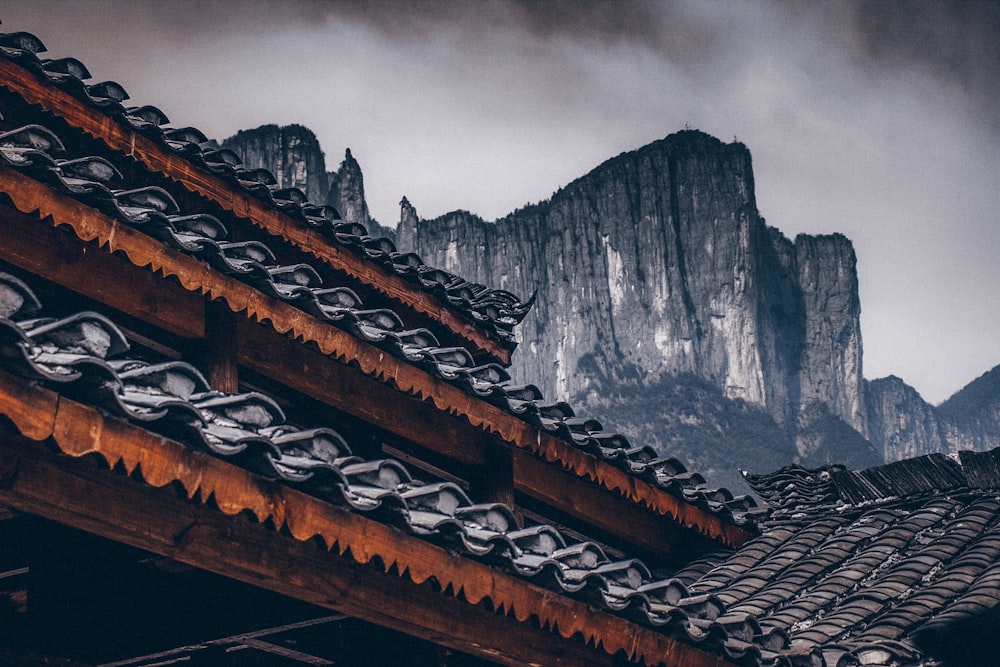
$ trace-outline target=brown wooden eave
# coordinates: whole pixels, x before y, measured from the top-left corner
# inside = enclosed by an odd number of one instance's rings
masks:
[[[109,149],[138,163],[192,193],[210,201],[235,217],[246,221],[270,235],[284,240],[302,252],[351,277],[391,300],[435,322],[460,340],[475,355],[486,355],[507,367],[515,345],[499,339],[477,326],[473,321],[433,295],[421,290],[391,271],[364,259],[346,249],[332,243],[314,231],[243,190],[223,180],[112,118],[101,113],[12,62],[0,58],[0,86],[9,89],[31,105],[36,106],[104,144]]]
[[[750,532],[592,456],[510,414],[287,304],[211,269],[207,265],[11,169],[0,167],[0,188],[11,201],[2,214],[4,237],[0,258],[186,339],[205,337],[206,305],[222,305],[235,314],[239,364],[462,464],[482,467],[492,446],[511,446],[516,489],[648,550],[678,557],[690,556],[689,547],[703,537],[736,548],[753,537]]]
[[[649,665],[720,667],[730,664],[721,657],[463,557],[358,514],[321,501],[124,422],[106,418],[93,409],[0,371],[0,411],[14,427],[0,426],[0,503],[235,579],[509,665],[611,665],[616,655]]]

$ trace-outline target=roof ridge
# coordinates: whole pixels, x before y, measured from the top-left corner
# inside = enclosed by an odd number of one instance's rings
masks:
[[[785,513],[792,510],[818,509],[823,507],[861,505],[909,498],[937,492],[964,490],[1000,490],[1000,447],[986,452],[961,451],[956,454],[933,453],[858,470],[850,470],[840,464],[830,464],[811,469],[795,464],[767,474],[743,474],[753,490],[769,504],[773,513]]]

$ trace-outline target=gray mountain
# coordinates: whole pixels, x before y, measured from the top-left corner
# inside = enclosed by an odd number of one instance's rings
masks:
[[[760,406],[794,438],[814,416],[813,402],[863,435],[867,428],[862,386],[860,316],[854,251],[845,236],[800,236],[793,242],[766,224],[757,211],[750,153],[742,143],[726,144],[698,131],[685,131],[608,161],[554,194],[551,199],[490,223],[462,210],[433,220],[420,220],[411,206],[404,205],[398,235],[399,249],[416,251],[429,263],[464,274],[467,278],[523,294],[538,290],[538,301],[519,330],[524,343],[515,355],[514,374],[521,379],[540,379],[545,395],[580,401],[599,410],[609,394],[629,385],[639,392],[677,374],[690,374],[703,379],[727,397]],[[820,444],[813,440],[799,442],[799,455],[806,456]]]
[[[222,143],[223,147],[231,149],[239,155],[247,167],[269,169],[275,176],[279,187],[298,187],[315,203],[331,205],[337,209],[344,220],[363,224],[374,236],[394,236],[393,230],[383,228],[370,216],[365,197],[363,175],[359,164],[348,147],[337,171],[327,171],[325,156],[314,133],[304,126],[295,124],[284,126],[271,124],[248,130],[242,130]]]
[[[889,462],[912,456],[935,452],[953,453],[969,449],[983,451],[1000,446],[1000,365],[970,383],[939,406],[935,407],[924,401],[917,391],[898,378],[892,376],[867,383],[871,440]]]
[[[538,290],[535,306],[518,331],[519,341],[512,372],[516,380],[538,384],[548,399],[564,399],[640,443],[678,457],[732,485],[737,467],[765,471],[795,460],[808,466],[837,461],[860,467],[930,451],[949,450],[959,440],[980,449],[995,435],[1000,413],[978,410],[980,427],[970,429],[944,405],[933,409],[896,377],[866,383],[862,376],[862,345],[855,251],[842,234],[789,238],[765,223],[756,206],[751,155],[742,143],[724,143],[702,132],[687,130],[613,158],[553,194],[547,201],[529,205],[491,223],[463,210],[425,221],[404,196],[397,230],[380,227],[367,213],[361,169],[349,150],[337,171],[327,173],[316,138],[306,128],[266,126],[237,134],[225,143],[253,166],[264,166],[338,209],[345,218],[365,224],[374,235],[389,235],[401,251],[415,251],[427,262],[476,281],[526,296]]]

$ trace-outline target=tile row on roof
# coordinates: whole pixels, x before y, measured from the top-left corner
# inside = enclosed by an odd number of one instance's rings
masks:
[[[399,253],[388,238],[371,238],[363,224],[344,222],[334,207],[311,203],[299,188],[278,188],[274,175],[265,169],[246,169],[237,155],[192,127],[172,128],[164,127],[169,121],[159,109],[150,105],[127,107],[123,104],[130,97],[121,85],[112,81],[89,84],[84,82],[92,77],[85,65],[75,58],[44,59],[37,55],[46,51],[44,44],[34,35],[24,32],[0,33],[0,55],[41,76],[56,86],[103,113],[121,121],[134,130],[312,228],[339,244],[393,271],[418,287],[434,294],[503,340],[513,342],[513,329],[528,313],[535,297],[525,303],[512,293],[469,282],[449,272],[428,266],[414,253]]]
[[[731,614],[749,613],[763,628],[787,633],[792,650],[819,651],[827,665],[890,665],[897,667],[939,664],[933,649],[956,623],[976,620],[1000,604],[1000,450],[982,453],[962,452],[958,461],[937,453],[856,472],[834,465],[810,471],[794,465],[768,475],[749,476],[750,484],[775,507],[761,535],[734,553],[706,557],[681,569],[676,575],[693,593],[717,595]]]
[[[772,519],[779,519],[790,514],[837,506],[850,506],[910,497],[921,494],[933,494],[975,489],[1000,489],[1000,454],[995,451],[983,453],[963,451],[956,458],[936,453],[857,471],[847,469],[841,465],[830,465],[815,469],[806,469],[797,465],[787,466],[775,472],[766,474],[747,474],[747,481],[757,494],[770,503]]]
[[[679,579],[656,579],[639,559],[610,560],[599,546],[591,542],[569,543],[559,529],[543,524],[519,529],[509,508],[499,503],[473,504],[461,488],[451,482],[425,483],[415,479],[404,465],[393,459],[364,460],[352,454],[349,444],[335,430],[325,427],[301,428],[287,422],[279,405],[263,393],[226,394],[212,390],[197,369],[182,361],[155,363],[126,357],[130,344],[112,321],[97,313],[81,312],[57,319],[39,316],[40,303],[28,285],[12,275],[0,273],[0,368],[50,387],[59,393],[181,443],[194,450],[222,458],[252,472],[403,529],[416,536],[441,543],[468,557],[482,559],[539,585],[585,601],[727,657],[751,664],[801,664],[797,659],[784,659],[781,652],[787,648],[783,633],[761,628],[751,616],[729,613],[719,596],[712,594],[691,595]]]
[[[59,138],[43,126],[34,124],[0,133],[0,162],[52,187],[62,193],[208,264],[215,270],[250,285],[271,297],[284,301],[459,388],[470,395],[487,402],[576,447],[698,507],[740,525],[753,526],[758,512],[755,501],[747,495],[735,497],[726,489],[709,488],[701,475],[689,472],[675,457],[661,457],[650,446],[633,446],[623,435],[605,432],[597,420],[578,417],[566,402],[546,403],[536,385],[513,385],[506,369],[495,363],[476,365],[472,355],[463,347],[442,347],[429,329],[405,329],[399,315],[389,308],[366,309],[356,293],[345,287],[325,285],[319,274],[309,263],[278,264],[269,245],[258,241],[232,242],[224,223],[212,215],[196,211],[184,211],[167,191],[157,186],[129,187],[113,164],[97,156],[58,157],[65,151]]]

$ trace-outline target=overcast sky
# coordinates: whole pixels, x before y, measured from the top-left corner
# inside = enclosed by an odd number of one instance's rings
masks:
[[[747,144],[754,158],[758,207],[769,223],[787,234],[841,232],[853,241],[859,261],[865,377],[900,376],[936,404],[1000,361],[1000,3],[916,2],[515,2],[169,2],[61,2],[1,0],[2,31],[32,31],[48,45],[50,57],[75,56],[99,79],[124,84],[135,104],[155,104],[178,126],[192,125],[221,140],[242,129],[269,123],[302,123],[316,132],[334,170],[348,146],[362,165],[370,210],[383,225],[398,222],[400,197],[405,194],[426,219],[463,207],[491,221],[526,203],[547,199],[555,190],[611,157],[688,127]]]

